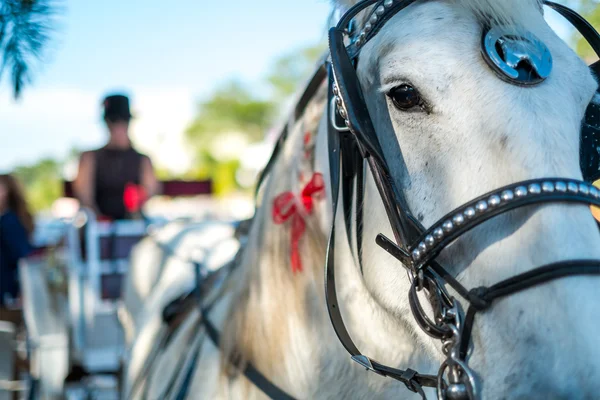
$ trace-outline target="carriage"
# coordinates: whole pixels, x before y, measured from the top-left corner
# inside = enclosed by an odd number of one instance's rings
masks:
[[[128,270],[128,259],[132,248],[154,228],[167,224],[173,219],[165,216],[146,216],[142,219],[110,221],[86,209],[82,209],[72,218],[53,222],[54,238],[22,261],[19,267],[23,304],[22,308],[26,335],[26,348],[31,370],[26,382],[11,382],[12,376],[13,355],[4,360],[5,372],[6,392],[15,391],[27,392],[30,398],[62,398],[67,395],[77,398],[90,393],[91,388],[96,392],[107,392],[100,398],[113,398],[124,349],[123,331],[118,318],[118,310],[121,299],[123,279]],[[210,195],[212,191],[211,181],[162,181],[163,196],[173,197]],[[9,343],[16,343],[16,331],[14,326],[2,326],[0,330]],[[72,197],[71,182],[64,182],[64,197]]]

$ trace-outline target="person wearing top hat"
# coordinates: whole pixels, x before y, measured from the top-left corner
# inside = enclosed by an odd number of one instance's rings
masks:
[[[133,148],[129,137],[129,123],[132,117],[130,110],[128,97],[121,94],[114,94],[106,97],[103,102],[104,118],[109,134],[109,138],[107,144],[99,149],[82,153],[80,157],[78,174],[73,186],[74,193],[82,205],[91,208],[99,215],[114,219],[127,219],[131,217],[126,204],[126,193],[132,188],[140,188],[148,198],[158,193],[159,187],[150,158],[140,153]]]

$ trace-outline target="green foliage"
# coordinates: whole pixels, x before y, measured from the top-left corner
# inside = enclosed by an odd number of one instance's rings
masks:
[[[240,161],[218,161],[210,154],[212,141],[217,135],[234,132],[246,135],[250,142],[259,141],[273,124],[283,100],[296,92],[299,85],[303,83],[315,69],[317,60],[323,55],[326,45],[320,44],[285,55],[275,62],[265,80],[271,94],[270,98],[264,99],[254,94],[238,81],[232,81],[218,87],[210,97],[199,104],[197,116],[186,131],[186,139],[195,152],[195,164],[190,173],[195,179],[213,178],[215,193],[220,196],[239,189],[235,177]]]
[[[240,82],[232,81],[218,88],[210,98],[200,104],[198,114],[186,132],[187,139],[193,144],[202,148],[209,144],[214,135],[225,132],[238,131],[247,133],[253,139],[260,139],[264,131],[271,123],[275,108],[272,102],[263,100],[254,96]]]
[[[32,165],[20,166],[15,168],[13,172],[24,187],[27,201],[31,211],[35,213],[49,209],[53,202],[58,198],[62,196],[62,185],[61,164],[55,160],[49,159],[44,159]]]
[[[302,83],[316,68],[316,63],[323,55],[326,49],[326,44],[320,44],[287,54],[277,60],[273,65],[270,72],[267,76],[267,81],[271,86],[274,92],[275,99],[287,97],[294,94],[298,89],[298,85]]]
[[[600,27],[600,8],[598,0],[577,0],[577,4],[573,4],[584,17],[596,28]],[[573,39],[575,43],[577,53],[583,58],[590,63],[598,59],[595,53],[584,38],[577,32],[575,31]]]
[[[214,182],[213,188],[216,196],[223,196],[235,191],[238,187],[235,177],[236,172],[239,167],[239,161],[235,160],[224,162],[222,162],[215,165],[213,175],[212,177]]]
[[[10,70],[10,77],[12,82],[14,97],[18,98],[23,88],[31,79],[31,68],[33,63],[41,59],[43,50],[49,38],[51,21],[55,12],[50,0],[0,0],[0,78],[2,77],[2,73],[7,66]]]

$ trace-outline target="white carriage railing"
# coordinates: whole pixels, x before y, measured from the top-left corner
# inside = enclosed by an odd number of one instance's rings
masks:
[[[88,372],[103,371],[114,371],[118,369],[120,356],[123,349],[123,340],[117,316],[120,293],[114,293],[114,286],[120,287],[119,281],[128,269],[129,252],[132,246],[146,234],[147,224],[142,220],[98,221],[92,211],[84,209],[70,229],[68,237],[69,261],[69,299],[74,355]],[[82,233],[86,249],[81,249]],[[118,281],[111,284],[110,279]],[[112,289],[113,293],[105,292]]]

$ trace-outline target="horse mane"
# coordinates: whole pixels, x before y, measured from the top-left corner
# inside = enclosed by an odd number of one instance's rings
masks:
[[[240,369],[231,368],[233,358],[241,369],[248,362],[276,383],[278,377],[294,376],[302,382],[302,376],[298,376],[303,370],[300,360],[286,356],[293,352],[294,345],[290,346],[290,338],[294,335],[303,335],[322,322],[315,318],[314,312],[324,300],[322,285],[318,285],[323,279],[322,265],[325,258],[325,237],[319,225],[318,206],[312,215],[305,215],[306,230],[300,241],[300,250],[303,272],[292,273],[290,257],[291,220],[281,225],[273,223],[272,212],[274,198],[281,193],[289,191],[297,194],[301,190],[299,174],[308,172],[299,170],[304,156],[304,132],[312,131],[315,137],[319,120],[326,106],[326,83],[309,104],[301,119],[289,123],[289,135],[264,186],[261,205],[257,210],[248,237],[248,241],[241,253],[240,264],[236,273],[232,300],[222,335],[223,377],[233,377]]]

